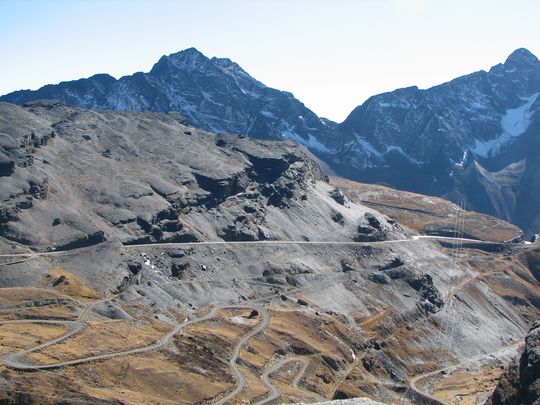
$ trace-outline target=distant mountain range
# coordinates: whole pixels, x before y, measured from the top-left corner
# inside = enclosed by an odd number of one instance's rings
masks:
[[[68,104],[92,109],[179,112],[188,124],[215,132],[228,132],[266,139],[290,139],[302,144],[327,163],[338,175],[366,182],[379,182],[407,190],[444,196],[455,201],[465,199],[468,208],[500,217],[518,225],[530,234],[540,232],[540,149],[540,61],[526,49],[515,50],[503,64],[496,65],[487,72],[479,71],[426,90],[410,87],[374,96],[353,110],[344,122],[339,124],[317,116],[290,93],[269,88],[246,73],[238,64],[223,58],[208,58],[193,48],[160,58],[149,73],[137,73],[117,79],[105,74],[43,87],[36,91],[22,90],[0,97],[2,101],[21,105],[35,99],[56,99]]]

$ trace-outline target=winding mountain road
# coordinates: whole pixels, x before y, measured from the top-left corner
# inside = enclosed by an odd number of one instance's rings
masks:
[[[271,383],[270,379],[270,375],[280,369],[287,364],[294,361],[302,363],[302,367],[296,374],[291,386],[298,389],[298,384],[303,376],[306,370],[309,365],[310,361],[304,358],[300,357],[288,357],[280,360],[267,368],[261,376],[261,379],[269,391],[269,395],[263,399],[255,403],[254,405],[261,405],[266,404],[278,399],[281,395],[281,391],[275,386]]]
[[[78,321],[63,321],[36,319],[30,320],[22,320],[0,321],[0,324],[15,324],[33,323],[65,325],[69,327],[69,331],[64,335],[34,347],[20,351],[7,354],[3,360],[5,366],[13,369],[25,371],[48,370],[77,365],[99,360],[144,353],[162,348],[169,344],[172,337],[190,325],[215,318],[221,309],[250,309],[258,311],[261,316],[261,320],[257,326],[242,337],[235,347],[229,362],[230,367],[237,382],[234,390],[218,401],[213,405],[220,405],[225,404],[240,393],[245,387],[245,378],[237,364],[242,348],[248,341],[252,337],[268,326],[269,316],[267,309],[258,305],[245,304],[240,305],[216,306],[205,316],[181,323],[177,325],[158,341],[146,346],[129,350],[92,356],[49,364],[41,365],[30,364],[20,359],[24,356],[61,342],[75,335],[85,329],[85,323]],[[268,387],[272,386],[268,381]]]
[[[411,390],[418,396],[424,400],[427,400],[430,404],[439,405],[449,405],[445,402],[444,402],[433,396],[428,392],[421,389],[417,387],[417,383],[421,380],[435,376],[443,372],[448,368],[444,368],[420,375],[415,377],[410,381],[409,385]]]
[[[61,342],[74,336],[86,328],[84,321],[91,307],[99,302],[92,305],[84,308],[78,320],[70,321],[35,319],[0,321],[0,324],[28,323],[54,324],[68,326],[68,332],[61,336],[29,349],[7,354],[2,361],[6,366],[13,369],[29,371],[54,369],[118,357],[144,353],[162,348],[169,344],[172,337],[190,325],[208,320],[216,317],[220,309],[229,309],[248,308],[257,310],[261,315],[261,319],[258,325],[241,338],[235,347],[229,362],[229,366],[236,380],[236,385],[234,390],[213,404],[224,405],[243,391],[246,384],[245,378],[237,363],[241,350],[248,340],[268,326],[269,316],[267,309],[261,306],[245,303],[241,305],[219,306],[215,307],[205,316],[178,324],[158,341],[146,346],[128,350],[85,357],[77,359],[42,365],[30,364],[22,360],[24,356]],[[330,245],[360,246],[378,244],[408,243],[423,240],[434,240],[468,242],[479,244],[502,244],[501,242],[485,241],[472,239],[422,235],[417,235],[410,238],[372,242],[334,241],[219,241],[172,243],[161,243],[130,245],[124,245],[124,248],[169,247],[194,246],[233,245]],[[270,382],[270,375],[291,361],[303,361],[303,366],[293,381],[293,386],[297,387],[299,382],[308,366],[309,362],[299,357],[282,359],[266,370],[260,378],[269,391],[269,395],[255,404],[260,405],[268,403],[280,398],[281,391]],[[19,263],[39,257],[55,256],[69,254],[92,247],[73,249],[74,250],[7,254],[0,255],[0,257],[15,259],[7,263],[0,263],[0,266]],[[420,396],[427,397],[431,401],[438,404],[444,403],[417,388],[417,382],[441,372],[446,369],[436,371],[415,377],[410,382],[411,389]]]
[[[245,388],[245,378],[236,363],[240,354],[242,348],[250,338],[266,328],[269,322],[269,315],[267,309],[260,306],[247,305],[241,305],[221,306],[215,307],[205,316],[188,321],[185,321],[177,325],[166,334],[163,338],[156,342],[147,346],[124,351],[91,356],[87,357],[50,364],[40,365],[30,364],[20,360],[23,356],[61,342],[73,336],[81,331],[85,328],[85,323],[78,321],[63,321],[43,320],[39,319],[31,320],[0,321],[0,324],[27,323],[58,324],[67,326],[71,329],[66,334],[35,347],[17,352],[9,353],[4,357],[3,361],[6,366],[13,369],[25,371],[48,370],[77,365],[99,360],[144,353],[162,348],[169,344],[172,337],[191,324],[205,321],[216,317],[220,309],[242,309],[246,308],[257,310],[261,315],[261,320],[255,328],[245,335],[241,339],[236,346],[232,354],[229,364],[237,382],[234,390],[215,403],[215,405],[224,404],[237,395]]]
[[[78,333],[85,328],[85,324],[78,321],[51,321],[38,319],[34,320],[6,321],[0,321],[0,323],[43,323],[62,324],[71,326],[70,330],[67,334],[38,346],[22,351],[7,354],[4,358],[4,364],[8,367],[19,370],[24,370],[28,371],[37,370],[47,370],[76,365],[98,360],[102,360],[117,357],[143,353],[158,349],[167,345],[172,337],[186,327],[194,323],[200,322],[214,318],[221,307],[215,307],[205,316],[181,323],[177,325],[158,341],[147,346],[124,351],[91,356],[51,364],[41,365],[28,364],[19,359],[25,355],[37,351],[60,342]]]
[[[447,403],[442,401],[439,399],[434,397],[428,392],[418,388],[417,384],[419,381],[433,377],[444,372],[448,374],[453,372],[472,363],[488,357],[495,357],[503,355],[507,355],[510,353],[516,352],[520,344],[519,342],[502,348],[491,353],[481,354],[475,357],[464,359],[456,364],[449,366],[430,372],[419,375],[411,379],[409,383],[411,390],[421,397],[427,399],[430,403],[438,405],[448,405]]]
[[[0,321],[0,325],[7,324],[25,324],[32,323],[45,324],[62,325],[68,327],[68,332],[63,335],[37,346],[17,352],[7,354],[4,358],[3,362],[8,367],[20,370],[35,370],[40,369],[18,361],[19,358],[28,354],[45,348],[61,342],[77,334],[86,328],[85,322],[75,321],[47,320],[43,319],[31,319],[29,320],[12,320]]]
[[[255,328],[245,335],[243,337],[236,345],[229,363],[231,369],[237,381],[237,384],[234,390],[218,401],[213,404],[216,405],[223,405],[240,393],[245,388],[245,377],[238,367],[237,362],[241,350],[250,338],[258,333],[268,326],[269,320],[269,315],[267,309],[263,307],[252,307],[248,305],[242,308],[249,308],[257,310],[261,315],[261,320],[256,328]]]

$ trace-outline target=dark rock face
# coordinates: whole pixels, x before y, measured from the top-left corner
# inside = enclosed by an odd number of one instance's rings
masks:
[[[267,263],[267,268],[263,271],[263,275],[265,282],[276,285],[289,285],[297,287],[300,283],[295,276],[306,274],[312,274],[313,270],[308,267],[299,265],[292,263],[281,264],[271,263]]]
[[[344,122],[337,127],[342,143],[339,154],[330,163],[339,174],[361,181],[386,183],[399,188],[429,194],[441,195],[454,200],[466,199],[467,208],[503,218],[532,233],[540,230],[540,206],[531,194],[540,191],[536,175],[540,172],[537,150],[540,145],[540,61],[526,49],[519,49],[510,55],[504,64],[495,65],[488,72],[480,71],[425,90],[412,87],[374,96],[355,109]]]
[[[455,223],[443,222],[434,222],[426,226],[424,230],[425,234],[430,235],[448,237],[456,237],[456,227]],[[474,236],[466,232],[459,233],[463,238],[472,239],[476,239]]]
[[[364,222],[360,223],[357,227],[357,233],[354,238],[355,241],[360,242],[369,242],[385,240],[388,238],[388,230],[393,228],[397,229],[397,225],[392,222],[387,220],[385,225],[383,226],[380,220],[376,216],[369,212],[364,214]]]
[[[391,282],[391,280],[389,276],[385,274],[381,274],[373,273],[367,276],[368,279],[373,282],[377,284],[390,284]]]
[[[535,405],[540,404],[540,320],[533,325],[525,339],[525,345],[524,349],[520,355],[514,358],[501,378],[490,400],[491,405],[508,405],[512,404]]]
[[[400,258],[399,257],[395,257],[388,263],[380,266],[379,268],[381,271],[388,270],[400,267],[400,266],[404,265],[404,261]]]
[[[343,272],[349,272],[356,271],[357,269],[355,263],[349,258],[345,258],[341,260],[341,268]]]
[[[190,254],[192,252],[188,249],[171,249],[166,251],[167,255],[172,258],[182,258]]]
[[[173,263],[171,267],[171,276],[174,277],[181,279],[185,279],[189,277],[191,275],[190,264],[186,262],[182,263]]]
[[[15,161],[5,156],[0,156],[0,176],[4,176],[5,177],[9,176],[14,173],[13,172],[15,168]]]
[[[341,205],[345,205],[346,201],[346,198],[342,192],[338,189],[334,189],[330,194],[330,198],[331,196],[337,203]]]
[[[128,268],[133,275],[137,275],[141,271],[142,267],[141,263],[134,261],[130,261],[127,263],[128,267]]]
[[[407,283],[414,289],[419,292],[421,296],[425,301],[419,304],[420,308],[427,313],[434,313],[444,306],[444,302],[441,297],[439,292],[433,284],[432,277],[428,274],[422,274],[406,279]]]
[[[345,219],[341,213],[337,212],[333,212],[331,216],[332,220],[335,222],[341,224],[339,225],[344,225],[344,223]]]
[[[36,91],[22,90],[3,96],[0,100],[21,105],[31,100],[44,99],[57,99],[69,105],[92,109],[105,109],[133,111],[179,112],[187,124],[214,132],[226,132],[246,135],[267,139],[293,139],[302,143],[318,145],[316,139],[322,139],[326,133],[331,131],[332,122],[320,119],[291,94],[267,87],[253,78],[237,64],[226,58],[208,58],[193,48],[160,58],[148,74],[139,72],[116,80],[112,76],[101,74],[84,79],[45,86]],[[322,143],[319,148],[324,149]]]

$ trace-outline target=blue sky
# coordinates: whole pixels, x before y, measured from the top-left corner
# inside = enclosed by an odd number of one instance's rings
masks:
[[[536,0],[258,0],[146,0],[0,0],[0,94],[24,88],[35,89],[45,84],[85,77],[98,73],[109,73],[116,77],[139,71],[148,71],[160,56],[194,46],[208,56],[228,57],[237,62],[250,74],[267,85],[291,92],[319,115],[341,122],[351,110],[371,95],[411,85],[428,87],[476,70],[485,69],[504,60],[512,50],[523,46],[540,57],[540,1]]]

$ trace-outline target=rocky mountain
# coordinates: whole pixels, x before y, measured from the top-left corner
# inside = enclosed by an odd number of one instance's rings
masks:
[[[529,404],[534,405],[540,403],[540,320],[537,320],[530,329],[525,339],[524,344],[517,356],[515,356],[506,368],[501,378],[488,403],[490,405]],[[531,270],[532,275],[538,280],[540,280],[540,249],[537,247],[521,254],[523,262],[525,262]]]
[[[480,71],[425,90],[410,87],[372,97],[353,111],[337,129],[345,137],[339,153],[332,161],[337,172],[348,177],[371,182],[383,182],[399,188],[426,193],[445,196],[454,200],[465,199],[469,208],[494,215],[518,224],[528,231],[540,231],[537,173],[539,169],[537,153],[540,137],[540,61],[526,49],[518,49],[509,56],[505,63],[494,66],[488,72]]]
[[[35,99],[58,99],[67,104],[96,109],[169,112],[175,110],[185,117],[187,123],[213,132],[223,131],[265,139],[290,139],[302,144],[324,161],[341,176],[365,182],[376,182],[411,191],[443,196],[454,201],[465,200],[467,208],[497,216],[520,226],[529,234],[540,232],[540,204],[536,196],[540,193],[538,160],[540,95],[540,61],[526,49],[518,49],[503,62],[486,71],[480,71],[425,90],[412,87],[374,96],[358,107],[339,125],[317,116],[289,93],[266,87],[229,59],[208,58],[193,48],[160,59],[148,73],[137,73],[117,80],[107,75],[98,75],[85,79],[46,86],[36,91],[24,90],[1,96],[0,100],[21,105]]]
[[[304,144],[315,150],[326,150],[319,140],[329,132],[334,123],[318,117],[291,94],[268,87],[253,78],[237,64],[226,58],[208,58],[193,47],[161,58],[148,73],[139,72],[116,80],[111,75],[99,74],[89,78],[45,86],[36,91],[22,90],[0,97],[0,101],[21,104],[38,99],[57,99],[69,105],[93,109],[106,109],[130,111],[180,112],[189,125],[214,132],[226,132],[266,139],[291,139]]]

